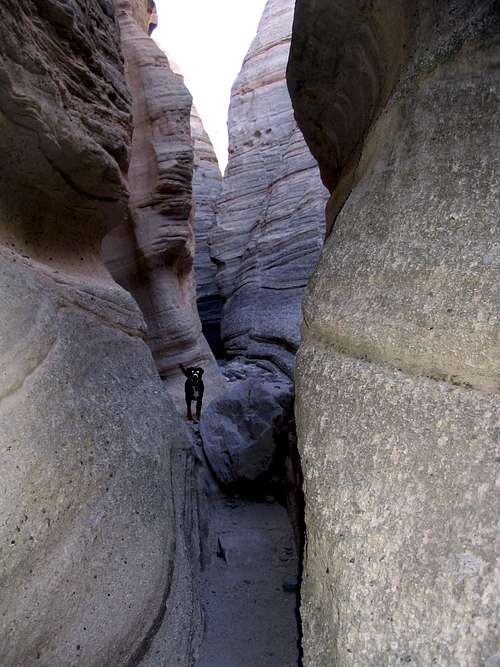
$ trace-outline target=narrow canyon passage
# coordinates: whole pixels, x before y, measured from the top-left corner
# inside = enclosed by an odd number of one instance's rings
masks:
[[[214,498],[208,546],[210,561],[201,577],[201,598],[204,611],[205,635],[200,650],[199,667],[254,667],[258,665],[269,667],[294,667],[298,664],[296,602],[295,585],[298,565],[291,527],[286,510],[277,502],[247,500],[218,492]]]
[[[192,511],[195,517],[192,551],[198,554],[197,583],[201,617],[200,645],[195,663],[199,667],[250,667],[258,664],[267,667],[296,667],[299,663],[299,630],[298,587],[303,531],[303,512],[294,472],[296,448],[290,402],[290,381],[254,364],[241,360],[219,363],[226,386],[224,393],[209,378],[204,385],[204,400],[206,404],[199,422],[186,421],[184,395],[176,384],[166,383],[179,415],[188,427],[190,445],[195,461],[190,483],[197,492]],[[164,667],[169,658],[162,645],[155,641],[147,666]]]
[[[324,209],[327,193],[321,182],[319,170],[297,126],[285,80],[295,2],[291,0],[268,0],[253,40],[232,89],[228,118],[229,160],[223,176],[219,170],[214,149],[194,106],[191,117],[194,158],[193,186],[196,247],[194,267],[197,286],[197,303],[202,324],[213,351],[225,360],[219,365],[226,384],[221,392],[210,380],[196,445],[218,484],[207,501],[209,520],[206,567],[201,571],[201,598],[205,616],[205,634],[200,653],[201,667],[294,666],[298,664],[298,634],[297,585],[303,526],[300,466],[296,443],[293,410],[294,384],[293,380],[294,356],[300,340],[301,300],[308,279],[318,258],[325,234]],[[168,390],[173,391],[172,379],[167,378]]]
[[[200,528],[200,552],[199,591],[203,620],[203,635],[197,664],[201,667],[225,667],[263,665],[269,667],[295,667],[298,663],[298,584],[301,541],[293,527],[302,524],[301,512],[289,498],[297,493],[292,482],[290,448],[295,446],[290,433],[290,415],[288,402],[289,380],[278,381],[271,372],[249,363],[234,361],[221,366],[227,385],[226,392],[216,398],[219,389],[208,382],[205,386],[208,406],[199,423],[192,423],[189,429],[197,462],[196,483],[198,491],[198,520]],[[283,411],[279,402],[285,398],[287,410]],[[182,401],[176,400],[177,407],[182,412]],[[234,439],[235,429],[241,438]]]
[[[232,89],[228,117],[228,162],[224,174],[182,73],[151,36],[166,6],[188,6],[185,0],[73,0],[0,0],[0,633],[0,667],[396,667],[407,663],[424,667],[498,667],[498,498],[500,357],[497,128],[500,13],[497,0],[359,0],[262,0],[263,13]],[[230,39],[216,40],[204,23],[203,40],[190,50],[201,62],[219,41],[226,58]]]

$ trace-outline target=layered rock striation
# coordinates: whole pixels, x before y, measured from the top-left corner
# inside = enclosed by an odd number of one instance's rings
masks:
[[[402,3],[362,3],[298,0],[288,78],[298,123],[321,166],[322,175],[332,194],[328,207],[329,239],[307,292],[302,346],[297,361],[297,422],[305,481],[307,542],[302,599],[305,665],[401,664],[494,665],[500,658],[496,623],[498,560],[497,506],[499,349],[498,212],[494,174],[498,157],[494,147],[499,10],[490,0]]]
[[[192,459],[187,434],[163,388],[147,345],[145,322],[133,298],[113,281],[100,259],[100,242],[111,227],[126,218],[128,198],[126,180],[131,123],[129,94],[125,81],[112,5],[108,1],[4,0],[0,6],[0,257],[0,449],[2,453],[0,483],[0,663],[4,667],[24,665],[134,665],[141,659],[165,619],[161,636],[167,655],[191,665],[198,627],[188,550],[194,525],[190,520]]]
[[[204,366],[211,375],[217,376],[215,361],[203,336],[196,306],[196,287],[193,272],[194,241],[192,201],[193,154],[190,125],[192,99],[180,75],[173,72],[165,55],[148,35],[147,27],[138,21],[133,5],[127,0],[118,0],[117,7],[127,78],[132,94],[132,108],[134,128],[129,171],[130,196],[128,225],[115,229],[103,242],[103,252],[107,266],[116,280],[134,296],[144,315],[148,329],[147,339],[162,377],[179,375],[179,364]]]
[[[324,204],[326,200],[316,164],[309,151],[295,122],[285,78],[291,35],[294,2],[290,0],[268,0],[256,36],[244,61],[242,69],[233,87],[229,112],[229,160],[218,205],[217,224],[210,238],[212,259],[218,264],[217,280],[224,303],[222,329],[223,341],[227,355],[269,360],[289,375],[293,373],[294,354],[299,342],[300,304],[304,288],[317,259],[324,240]]]
[[[203,332],[211,348],[217,356],[223,356],[220,332],[222,312],[222,300],[216,281],[217,266],[210,258],[208,239],[210,234],[216,223],[216,208],[222,185],[222,177],[214,149],[197,111],[193,104],[191,115],[191,131],[194,155],[193,192],[194,206],[194,226],[196,249],[194,265],[197,287],[197,304]]]

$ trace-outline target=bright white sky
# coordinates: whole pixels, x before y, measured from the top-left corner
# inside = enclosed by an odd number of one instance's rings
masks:
[[[156,0],[159,24],[153,35],[158,44],[179,67],[193,96],[195,104],[213,144],[223,172],[227,162],[227,115],[231,87],[241,68],[243,59],[255,35],[266,0]]]

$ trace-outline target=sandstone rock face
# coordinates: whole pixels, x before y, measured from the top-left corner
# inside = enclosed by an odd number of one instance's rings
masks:
[[[163,388],[145,341],[145,323],[132,297],[115,284],[100,260],[100,241],[111,225],[123,221],[127,208],[126,170],[130,127],[130,99],[124,80],[112,5],[108,2],[33,0],[22,3],[6,0],[0,4],[0,303],[0,450],[2,454],[0,484],[0,664],[4,667],[27,665],[75,666],[132,665],[139,661],[163,618],[168,620],[164,643],[186,664],[191,664],[193,639],[197,631],[186,534],[191,532],[188,508],[190,461],[187,436]]]
[[[305,661],[306,665],[495,664],[499,660],[497,617],[498,492],[497,479],[499,432],[498,208],[495,198],[494,112],[496,107],[493,63],[498,56],[499,15],[494,3],[486,0],[402,3],[362,3],[298,0],[288,77],[297,117],[333,194],[327,210],[331,234],[307,293],[303,342],[297,367],[298,433],[305,479],[307,546],[302,597]]]
[[[194,267],[197,285],[197,304],[204,334],[212,350],[219,355],[223,357],[223,350],[220,343],[220,334],[222,301],[216,282],[217,267],[210,257],[208,241],[209,235],[216,222],[216,208],[222,185],[222,179],[215,152],[196,109],[193,104],[191,115],[191,130],[194,154],[193,192],[194,206],[194,224],[196,247]]]
[[[324,239],[324,204],[326,200],[316,164],[309,151],[295,122],[285,79],[285,71],[289,52],[294,4],[294,0],[268,0],[255,40],[244,61],[242,70],[233,88],[228,120],[230,157],[218,206],[217,225],[211,236],[211,253],[218,266],[218,285],[225,302],[223,313],[222,336],[227,354],[268,359],[291,375],[294,355],[299,343],[300,303],[305,285],[316,262]]]
[[[134,131],[129,172],[130,192],[129,222],[106,237],[102,247],[105,261],[114,278],[133,295],[143,312],[148,328],[147,340],[162,376],[179,375],[179,363],[204,366],[209,375],[217,376],[215,362],[201,331],[201,325],[196,306],[196,290],[193,272],[194,241],[192,215],[193,150],[190,131],[191,97],[184,84],[181,76],[173,72],[165,55],[148,35],[146,27],[138,21],[136,7],[127,0],[118,0],[117,7],[127,77],[133,100]]]

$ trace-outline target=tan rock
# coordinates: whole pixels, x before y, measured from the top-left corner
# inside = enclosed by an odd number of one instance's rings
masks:
[[[164,618],[166,665],[174,651],[181,663],[191,664],[198,630],[187,535],[196,531],[190,517],[193,463],[185,430],[163,387],[145,342],[145,323],[133,299],[113,281],[99,258],[100,240],[113,224],[123,221],[127,208],[126,170],[130,128],[130,100],[124,77],[111,3],[45,0],[26,3],[4,0],[0,6],[0,279],[0,589],[0,664],[4,667],[47,665],[55,667],[136,664]]]
[[[130,185],[129,223],[112,232],[103,242],[103,252],[107,266],[116,280],[134,296],[144,315],[148,328],[147,340],[162,376],[166,377],[175,395],[182,391],[179,364],[204,366],[208,377],[216,382],[219,376],[215,361],[203,336],[196,306],[195,282],[193,272],[194,239],[192,215],[192,192],[193,152],[190,129],[191,97],[184,84],[181,76],[173,72],[165,55],[147,34],[146,27],[138,23],[129,0],[117,0],[117,13],[128,81],[132,93],[134,128],[130,166],[128,174]]]
[[[328,207],[331,233],[306,295],[304,341],[298,356],[297,381],[299,439],[305,478],[307,549],[302,596],[305,660],[306,665],[494,665],[499,659],[496,613],[498,594],[497,480],[499,355],[498,206],[495,181],[494,115],[498,105],[493,64],[498,56],[498,11],[491,1],[457,2],[361,3],[298,0],[288,77],[297,117],[333,194]]]

